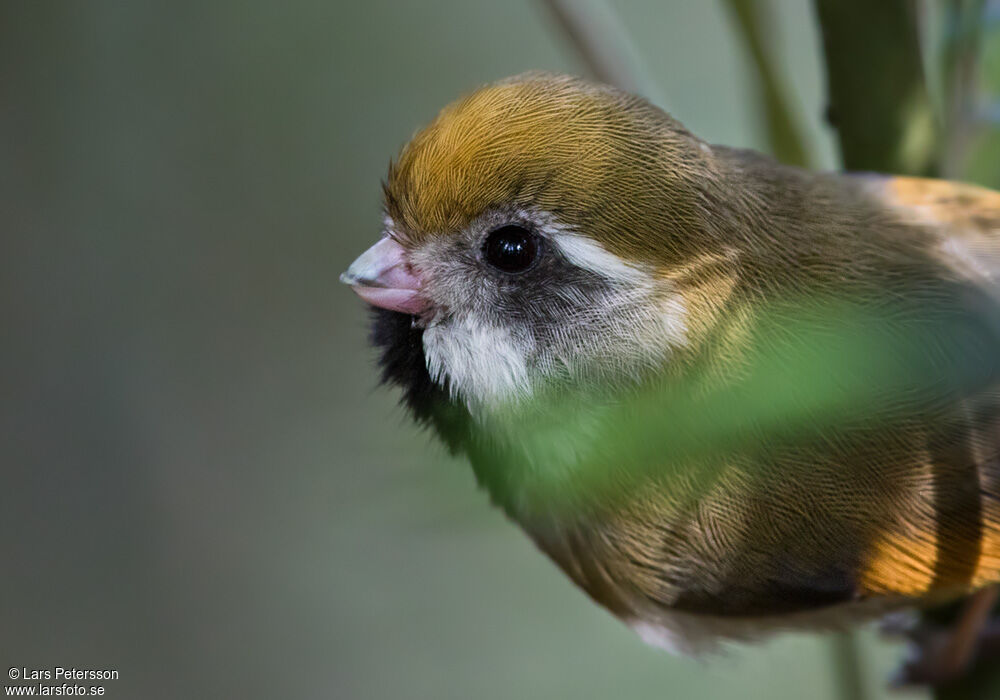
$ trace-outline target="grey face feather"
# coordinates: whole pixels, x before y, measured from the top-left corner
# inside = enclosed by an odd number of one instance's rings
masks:
[[[667,362],[673,349],[685,343],[685,311],[681,296],[647,270],[616,257],[594,240],[561,226],[553,215],[538,211],[509,210],[486,212],[458,235],[430,239],[412,251],[412,261],[425,280],[425,294],[433,301],[434,311],[424,320],[423,344],[430,376],[468,406],[481,408],[525,400],[547,383],[636,379]],[[540,239],[537,260],[526,272],[511,274],[495,269],[482,258],[483,241],[490,232],[504,225],[517,225],[533,232]]]

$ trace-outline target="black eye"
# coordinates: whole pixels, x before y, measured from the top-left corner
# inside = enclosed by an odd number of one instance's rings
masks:
[[[487,237],[483,247],[483,254],[487,262],[502,271],[509,273],[516,273],[525,271],[531,266],[537,256],[538,244],[535,236],[529,231],[519,226],[513,225],[508,225],[492,231]]]

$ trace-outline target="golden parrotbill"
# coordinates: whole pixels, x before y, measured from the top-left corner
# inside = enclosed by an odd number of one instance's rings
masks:
[[[481,89],[447,107],[403,149],[386,178],[384,236],[342,276],[377,311],[373,333],[386,381],[401,386],[407,406],[454,450],[467,455],[488,493],[581,588],[654,644],[695,651],[722,639],[749,639],[778,628],[833,626],[898,609],[942,602],[981,591],[967,616],[985,620],[1000,564],[1000,193],[950,182],[867,174],[816,173],[779,164],[760,154],[706,143],[647,101],[610,87],[556,75],[528,73]]]

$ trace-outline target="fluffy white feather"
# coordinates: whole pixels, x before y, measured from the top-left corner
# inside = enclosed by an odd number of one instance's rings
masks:
[[[428,370],[433,380],[442,384],[447,383],[454,394],[467,401],[490,404],[530,396],[531,392],[527,362],[533,350],[528,339],[515,339],[507,329],[487,325],[470,316],[450,319],[446,324],[437,319],[430,322],[423,334],[423,342]]]
[[[638,266],[628,262],[611,253],[591,238],[562,230],[552,231],[551,238],[556,246],[567,259],[576,266],[594,273],[613,281],[628,284],[646,284],[650,279],[650,275]]]

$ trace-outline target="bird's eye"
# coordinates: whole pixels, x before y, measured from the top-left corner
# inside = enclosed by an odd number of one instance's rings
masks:
[[[487,237],[483,246],[483,254],[486,261],[501,271],[509,273],[518,273],[527,270],[537,257],[538,245],[536,238],[531,232],[522,227],[514,225],[507,225],[492,231]]]

